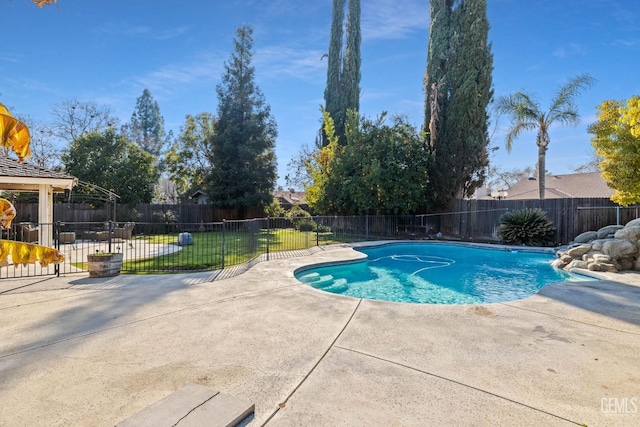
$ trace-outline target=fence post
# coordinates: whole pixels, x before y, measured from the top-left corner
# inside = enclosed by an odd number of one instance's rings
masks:
[[[112,239],[113,223],[110,219],[108,222],[108,253],[112,253]]]
[[[365,215],[365,240],[369,240],[369,220],[368,222],[369,216],[367,215],[369,214]]]
[[[315,219],[316,227],[316,246],[319,246],[319,228],[318,217],[317,215]]]
[[[226,221],[224,218],[222,221],[222,241],[221,245],[222,245],[221,249],[222,259],[222,269],[226,268],[225,267],[225,235]]]
[[[267,228],[266,247],[266,260],[269,261],[269,255],[270,235],[270,218],[268,215],[266,219]]]
[[[60,248],[60,237],[61,223],[62,222],[58,221],[54,223],[54,233],[56,244],[55,242],[55,247],[59,252]],[[61,276],[60,275],[60,264],[54,264],[54,271],[57,277]]]

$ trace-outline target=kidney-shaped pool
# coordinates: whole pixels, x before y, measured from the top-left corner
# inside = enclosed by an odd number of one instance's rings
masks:
[[[472,304],[510,301],[524,298],[534,294],[545,285],[557,282],[595,280],[587,276],[572,274],[554,268],[549,264],[554,258],[553,254],[518,250],[513,248],[506,249],[483,248],[460,245],[435,243],[398,243],[356,250],[368,255],[363,261],[316,267],[310,266],[296,271],[295,277],[302,282],[324,291],[360,298],[398,302],[444,304]]]

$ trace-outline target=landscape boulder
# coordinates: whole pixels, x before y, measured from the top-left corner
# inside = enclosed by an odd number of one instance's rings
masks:
[[[621,225],[611,225],[603,227],[597,231],[596,236],[597,234],[597,239],[604,239],[615,234],[615,232],[619,230],[625,228]]]
[[[589,231],[579,234],[570,245],[558,249],[556,253],[557,257],[552,263],[553,267],[567,270],[576,269],[587,269],[591,271],[606,272],[615,272],[625,270],[631,270],[640,271],[640,218],[628,222],[625,226],[613,225],[603,227],[596,231]]]
[[[576,243],[588,243],[598,238],[598,232],[594,231],[587,231],[575,237],[573,241]]]

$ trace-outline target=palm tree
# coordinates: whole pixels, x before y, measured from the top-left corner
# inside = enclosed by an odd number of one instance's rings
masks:
[[[552,100],[551,106],[548,111],[542,111],[536,99],[526,92],[519,92],[499,97],[496,102],[496,111],[500,114],[508,114],[511,118],[511,126],[507,134],[505,148],[509,153],[514,140],[524,131],[537,130],[536,143],[538,147],[538,171],[539,193],[540,200],[544,199],[545,191],[545,167],[546,153],[550,140],[548,130],[552,123],[558,122],[564,125],[578,125],[579,117],[578,108],[574,101],[575,97],[587,88],[592,86],[595,80],[587,74],[581,74],[569,79],[567,83],[560,87]]]

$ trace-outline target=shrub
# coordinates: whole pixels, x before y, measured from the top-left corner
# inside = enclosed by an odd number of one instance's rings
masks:
[[[300,223],[309,223],[313,224],[311,228],[315,227],[315,221],[312,220],[311,214],[303,209],[303,208],[296,204],[290,210],[286,212],[286,216],[293,224],[296,229],[300,230]],[[310,231],[312,230],[305,230]],[[302,230],[300,231],[306,231]]]
[[[538,208],[532,209],[528,208],[526,209],[510,211],[502,215],[499,220],[500,224],[497,231],[498,236],[503,243],[511,245],[538,246],[554,246],[555,231],[556,232],[552,222],[546,216],[547,213]]]
[[[273,218],[276,218],[284,216],[285,212],[285,211],[281,206],[278,200],[274,199],[269,205],[265,207],[264,211],[266,216]]]
[[[310,219],[301,219],[296,225],[296,229],[300,231],[305,231],[309,232],[311,231],[315,231],[316,225],[315,221],[314,221]]]

